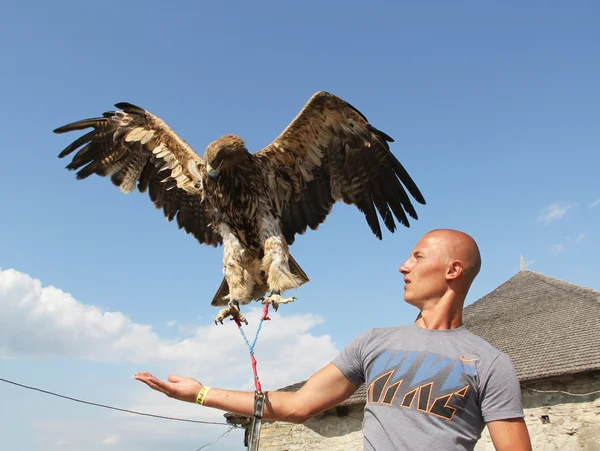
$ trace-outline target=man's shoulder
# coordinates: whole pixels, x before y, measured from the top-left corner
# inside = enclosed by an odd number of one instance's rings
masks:
[[[468,328],[463,327],[464,336],[478,346],[490,350],[494,350],[501,353],[496,347],[486,340],[480,336],[475,334],[467,329]]]
[[[504,356],[508,357],[507,354],[483,338],[471,332],[466,328],[463,330],[464,334],[464,339],[468,341],[470,345],[473,349],[485,354],[493,360],[500,356]]]
[[[370,328],[354,338],[352,344],[369,347],[375,346],[376,348],[380,343],[389,341],[390,340],[400,340],[400,338],[406,336],[408,331],[410,330],[410,326],[392,326],[390,327],[382,327]]]

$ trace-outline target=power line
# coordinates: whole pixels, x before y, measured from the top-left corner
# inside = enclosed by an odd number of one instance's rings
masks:
[[[0,381],[20,387],[36,391],[58,397],[81,403],[85,404],[133,414],[169,420],[203,424],[233,426],[228,423],[207,421],[196,420],[173,417],[152,414],[114,407],[106,405],[91,402],[67,396],[18,383],[7,379],[0,378]]]
[[[213,445],[217,442],[222,438],[230,433],[235,427],[234,425],[230,425],[230,428],[227,430],[216,439],[213,441],[202,446],[195,451],[200,451],[208,447],[209,446]]]

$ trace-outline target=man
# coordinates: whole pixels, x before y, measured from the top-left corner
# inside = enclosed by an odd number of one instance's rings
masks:
[[[346,399],[365,381],[368,387],[363,428],[365,450],[472,450],[486,424],[497,451],[531,451],[528,431],[524,421],[520,387],[509,357],[463,328],[462,315],[466,295],[481,266],[479,247],[469,235],[455,230],[435,230],[426,234],[414,248],[409,258],[399,269],[404,276],[405,301],[421,310],[416,321],[409,326],[373,329],[356,338],[329,364],[310,377],[304,386],[296,392],[268,392],[264,415],[265,419],[300,423]],[[135,377],[152,388],[178,400],[193,402],[200,396],[203,405],[252,417],[254,393],[212,388],[208,390],[197,380],[172,375],[164,382],[147,373],[137,373]]]

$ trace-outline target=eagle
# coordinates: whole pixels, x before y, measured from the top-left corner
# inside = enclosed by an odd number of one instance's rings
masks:
[[[425,199],[407,171],[390,150],[391,137],[374,127],[359,110],[335,95],[322,91],[311,96],[299,113],[275,140],[258,152],[250,153],[243,139],[229,133],[209,143],[202,157],[160,118],[141,107],[126,102],[114,104],[120,110],[106,112],[100,117],[80,120],[55,129],[54,134],[92,129],[67,146],[58,156],[63,158],[77,151],[67,166],[80,181],[94,174],[108,178],[124,193],[147,192],[157,209],[162,209],[168,222],[175,219],[178,227],[196,238],[199,243],[215,247],[223,244],[223,279],[212,301],[213,306],[222,307],[215,319],[215,325],[230,316],[248,324],[239,307],[257,300],[276,309],[279,305],[294,301],[295,297],[283,298],[283,294],[308,282],[309,278],[290,253],[289,246],[309,228],[314,231],[324,222],[336,202],[354,205],[362,212],[372,233],[381,241],[382,233],[379,217],[390,232],[396,232],[396,220],[405,227],[410,227],[407,215],[416,220],[418,216],[408,194],[418,203],[425,205]]]

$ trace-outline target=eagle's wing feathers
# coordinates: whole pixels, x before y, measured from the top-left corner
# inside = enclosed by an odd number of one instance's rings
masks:
[[[354,205],[363,213],[370,228],[378,238],[382,237],[377,211],[387,228],[393,233],[396,227],[394,217],[405,226],[409,226],[408,215],[417,220],[417,214],[406,191],[410,193],[417,202],[426,204],[422,194],[403,166],[390,151],[388,143],[394,141],[389,136],[373,127],[358,110],[338,97],[325,92],[317,92],[306,104],[297,116],[276,140],[255,155],[267,166],[275,213],[281,218],[285,239],[291,244],[296,233],[302,234],[307,228],[316,229],[325,219],[336,201]]]
[[[162,208],[167,219],[171,221],[177,216],[178,226],[196,237],[200,243],[216,246],[222,242],[222,238],[212,227],[204,205],[201,171],[205,163],[201,157],[163,121],[140,107],[127,103],[117,103],[116,107],[123,110],[106,112],[102,117],[81,120],[58,128],[53,132],[61,133],[92,128],[90,132],[80,137],[64,149],[58,156],[62,158],[81,148],[66,167],[70,170],[78,170],[77,179],[83,179],[93,174],[108,178],[125,193],[133,191],[137,185],[139,192],[148,191],[151,199],[157,208]]]

